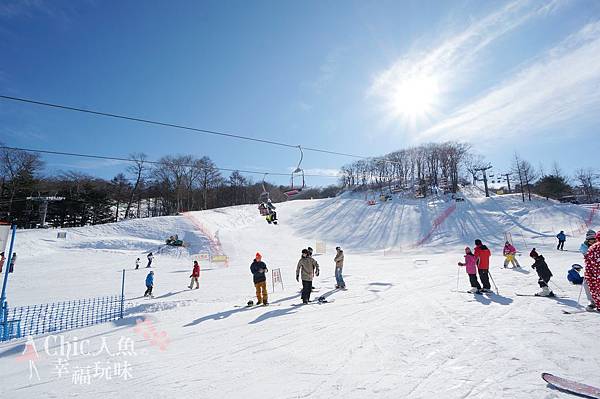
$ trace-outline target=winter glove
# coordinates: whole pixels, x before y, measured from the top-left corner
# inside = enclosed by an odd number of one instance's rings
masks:
[[[317,268],[315,272],[315,275],[318,276],[319,276],[319,268]]]

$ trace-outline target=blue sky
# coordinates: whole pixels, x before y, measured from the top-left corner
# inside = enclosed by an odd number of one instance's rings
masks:
[[[463,140],[491,161],[498,172],[509,168],[514,152],[549,170],[555,160],[566,173],[581,167],[595,167],[600,144],[600,2],[595,0],[503,1],[159,1],[4,1],[0,2],[0,93],[284,142],[370,156],[430,141]],[[0,100],[0,140],[14,146],[125,157],[131,152],[145,152],[153,160],[169,154],[208,155],[219,167],[287,172],[294,168],[299,154],[294,150],[15,103]],[[45,156],[48,171],[75,170],[109,178],[126,167],[120,163],[51,156]],[[331,174],[352,158],[306,152],[303,164],[306,173]],[[310,178],[308,185],[325,185],[336,179]],[[288,178],[271,178],[276,183],[285,184]]]

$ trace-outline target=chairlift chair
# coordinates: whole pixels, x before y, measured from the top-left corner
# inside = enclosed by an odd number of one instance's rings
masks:
[[[300,167],[303,159],[303,153],[302,149],[300,145],[297,146],[301,154],[301,156],[296,169],[291,173],[291,181],[290,190],[283,192],[289,198],[293,197],[300,193],[305,187],[305,179],[304,170]],[[294,176],[301,177],[302,184],[301,187],[294,187]]]

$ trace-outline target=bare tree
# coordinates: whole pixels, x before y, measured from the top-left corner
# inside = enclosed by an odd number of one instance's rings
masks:
[[[147,159],[146,154],[142,153],[137,153],[129,155],[129,157],[134,163],[127,167],[127,172],[131,174],[135,180],[133,187],[130,194],[125,213],[125,218],[131,217],[130,210],[135,196],[140,188],[144,175],[146,167],[145,163]],[[138,218],[139,216],[140,200],[138,202]]]
[[[595,184],[597,177],[592,168],[587,168],[585,169],[577,169],[575,172],[575,178],[579,184],[584,194],[587,198],[588,202],[592,202],[596,191]]]

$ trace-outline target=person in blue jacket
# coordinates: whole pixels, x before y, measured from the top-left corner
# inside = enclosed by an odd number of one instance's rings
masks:
[[[582,266],[578,264],[573,264],[571,269],[568,272],[567,278],[569,282],[573,283],[571,284],[579,285],[583,284],[584,279],[580,274],[581,269],[582,271]]]
[[[152,296],[152,292],[154,283],[154,272],[152,271],[150,271],[147,276],[146,279],[146,285],[147,289],[145,292],[144,297],[151,296],[149,297],[154,297]]]
[[[556,235],[556,237],[558,240],[557,250],[564,250],[564,244],[566,240],[566,236],[564,232],[565,231],[560,231],[560,233]]]

